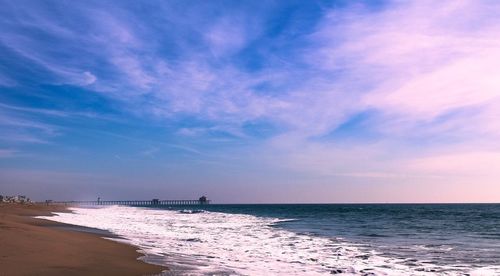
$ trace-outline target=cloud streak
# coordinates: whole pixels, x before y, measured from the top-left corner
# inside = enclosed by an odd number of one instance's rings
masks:
[[[500,152],[500,82],[498,78],[500,58],[500,21],[497,17],[500,7],[497,3],[484,1],[444,1],[437,5],[433,1],[366,3],[352,3],[334,6],[308,6],[308,13],[299,8],[287,13],[284,6],[269,2],[258,7],[247,3],[225,5],[215,3],[191,6],[177,2],[150,1],[139,8],[132,2],[105,3],[97,1],[67,5],[56,2],[49,4],[25,2],[24,9],[17,9],[15,3],[7,1],[1,25],[0,51],[14,57],[5,61],[15,71],[0,70],[0,87],[68,87],[86,94],[74,101],[86,100],[79,110],[52,110],[25,102],[27,106],[6,102],[0,104],[0,126],[16,137],[29,134],[46,138],[60,134],[51,117],[70,119],[76,117],[90,120],[101,116],[84,110],[95,105],[118,109],[129,121],[140,120],[146,125],[164,125],[169,132],[161,137],[152,131],[147,134],[162,143],[179,146],[185,153],[208,156],[213,164],[232,164],[231,153],[240,153],[244,165],[331,179],[344,178],[418,180],[428,183],[437,183],[435,179],[457,171],[467,175],[486,175],[489,184],[499,168],[480,165],[495,161]],[[164,151],[155,146],[144,145],[137,152],[146,157],[161,157]],[[230,141],[221,146],[216,140]],[[49,99],[59,98],[50,93]]]

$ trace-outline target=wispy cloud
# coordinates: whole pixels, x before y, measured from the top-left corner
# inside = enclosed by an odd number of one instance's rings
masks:
[[[10,78],[9,78],[5,76],[0,73],[0,86],[9,87],[11,87],[16,85],[16,82]]]
[[[52,138],[62,135],[65,131],[65,127],[61,126],[65,120],[71,121],[77,118],[82,119],[95,119],[107,121],[116,121],[117,119],[110,116],[99,114],[94,112],[67,110],[56,109],[36,108],[0,103],[0,129],[2,133],[0,140],[10,143],[45,144],[49,143]],[[54,118],[63,121],[58,121],[58,124],[53,122]]]
[[[160,149],[156,147],[151,147],[149,148],[144,150],[139,153],[142,155],[148,157],[152,157],[158,152],[159,152]]]
[[[467,108],[477,112],[486,112],[493,106],[497,109],[500,87],[495,66],[500,59],[499,42],[496,38],[500,33],[500,22],[495,15],[500,6],[494,4],[490,5],[480,1],[442,2],[438,9],[432,2],[421,1],[414,3],[403,3],[388,4],[386,9],[374,12],[367,7],[357,6],[347,11],[331,12],[314,37],[324,44],[311,59],[325,70],[343,70],[346,77],[339,80],[345,82],[352,82],[351,77],[364,76],[360,81],[365,87],[360,105],[378,110],[383,116],[382,120],[408,125],[416,124],[435,120],[448,113]],[[469,113],[459,113],[449,117],[452,121],[458,116],[466,114],[461,118],[465,124],[471,123]],[[485,122],[474,122],[478,126],[490,124]]]
[[[0,149],[0,158],[7,158],[12,157],[17,155],[18,151],[10,149]]]
[[[161,137],[151,132],[148,139],[129,137],[121,139],[141,144],[143,156],[161,155],[163,146],[198,155],[209,155],[214,164],[234,164],[230,153],[239,153],[242,164],[334,178],[338,177],[411,179],[448,175],[440,163],[460,164],[449,169],[473,174],[475,164],[464,160],[477,160],[477,164],[493,163],[500,150],[497,142],[500,137],[500,82],[498,78],[500,58],[500,34],[499,5],[493,2],[473,1],[441,1],[438,6],[434,1],[365,3],[315,7],[309,11],[283,12],[279,4],[270,2],[263,5],[238,4],[225,6],[219,3],[191,6],[185,3],[154,1],[142,4],[140,9],[130,2],[107,3],[96,1],[67,5],[27,2],[22,10],[7,0],[2,15],[0,45],[11,71],[0,69],[0,87],[40,87],[46,85],[70,87],[89,97],[99,97],[103,101],[89,100],[80,106],[104,105],[122,110],[126,120],[138,118],[146,123],[163,124],[170,134]],[[97,113],[67,109],[48,109],[37,106],[6,103],[0,104],[0,126],[14,137],[28,136],[40,139],[59,133],[59,128],[45,117],[101,119]],[[240,140],[240,144],[226,142],[220,149],[210,143],[217,139]],[[488,167],[484,174],[495,174],[496,167]]]
[[[493,11],[500,7],[473,1],[443,2],[437,10],[432,2],[421,1],[417,3],[405,4],[388,2],[378,9],[359,4],[329,11],[312,34],[295,41],[309,46],[292,51],[293,55],[286,67],[272,59],[280,53],[265,48],[270,58],[265,67],[255,71],[238,65],[231,59],[220,61],[221,55],[230,56],[250,45],[251,41],[264,36],[265,20],[251,20],[248,14],[223,16],[208,25],[190,15],[191,25],[179,25],[184,33],[192,33],[184,39],[177,37],[176,22],[161,18],[157,21],[141,22],[129,9],[128,5],[118,5],[107,11],[95,3],[80,10],[77,17],[87,25],[89,31],[79,36],[72,24],[64,25],[46,9],[41,14],[38,6],[10,15],[7,20],[27,30],[37,30],[81,53],[81,59],[72,54],[69,61],[60,60],[51,50],[52,41],[39,40],[22,32],[5,32],[3,43],[22,56],[34,61],[69,83],[91,87],[136,108],[139,103],[142,111],[153,115],[171,117],[180,114],[194,114],[216,123],[239,125],[260,118],[275,122],[306,137],[325,134],[333,130],[354,113],[369,109],[378,110],[384,120],[397,120],[404,124],[413,124],[432,120],[460,108],[496,109],[495,99],[499,96],[495,65],[500,57],[497,37],[500,30],[500,25]],[[162,51],[158,32],[167,33],[172,40],[175,58],[170,59]],[[292,84],[281,88],[281,93],[259,93],[258,86],[266,83],[275,85]],[[102,72],[92,72],[95,63],[105,64]],[[26,14],[38,24],[33,24],[21,16]],[[168,10],[168,4],[158,10]],[[175,48],[176,44],[181,44],[183,48]],[[68,17],[75,13],[70,11]]]

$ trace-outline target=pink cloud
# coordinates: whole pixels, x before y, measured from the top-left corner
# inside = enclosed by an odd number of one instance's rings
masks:
[[[361,103],[367,108],[373,108],[387,114],[386,120],[396,119],[407,125],[433,119],[456,109],[489,105],[496,105],[500,96],[500,84],[497,65],[500,61],[500,43],[497,38],[500,34],[500,22],[495,15],[495,11],[500,11],[500,5],[485,5],[476,1],[444,1],[437,8],[433,2],[420,1],[415,3],[395,4],[389,9],[378,12],[367,12],[358,6],[350,12],[340,14],[335,11],[330,14],[313,38],[322,42],[323,46],[311,56],[311,60],[319,65],[325,70],[333,70],[342,68],[348,72],[346,79],[340,78],[339,82],[351,82],[353,76],[363,76],[360,82],[365,82],[369,88],[364,91]]]

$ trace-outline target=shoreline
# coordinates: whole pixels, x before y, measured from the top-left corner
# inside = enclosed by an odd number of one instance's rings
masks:
[[[89,228],[42,219],[34,218],[38,216],[50,216],[54,212],[63,212],[68,211],[66,206],[56,206],[12,204],[0,204],[0,264],[2,275],[117,275],[159,275],[168,268],[144,262],[144,255],[138,252],[138,248],[128,244],[106,238],[121,239],[109,232],[93,228]]]

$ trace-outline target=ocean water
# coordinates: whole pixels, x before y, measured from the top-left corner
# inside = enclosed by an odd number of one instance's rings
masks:
[[[184,275],[423,275],[500,275],[500,204],[357,204],[291,205],[210,205],[197,207],[160,209],[117,206],[98,208],[72,208],[73,213],[60,213],[56,216],[45,218],[57,221],[107,230],[124,238],[122,241],[138,246],[146,256],[146,261],[168,265],[172,270],[165,274]]]

